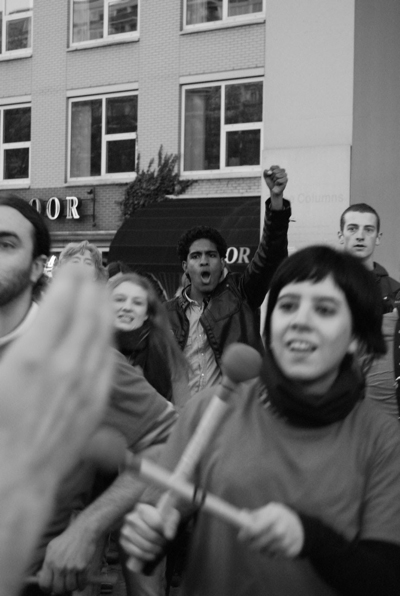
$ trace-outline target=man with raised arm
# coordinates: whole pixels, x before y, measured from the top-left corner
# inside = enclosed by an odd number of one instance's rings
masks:
[[[266,201],[265,218],[261,241],[253,258],[242,274],[231,273],[226,269],[225,260],[227,248],[225,240],[216,229],[205,226],[201,226],[190,229],[181,236],[178,245],[178,253],[188,284],[179,296],[166,303],[171,325],[178,342],[191,366],[190,387],[192,396],[205,388],[218,383],[221,379],[221,356],[227,346],[235,342],[242,342],[262,352],[262,344],[259,330],[258,311],[267,293],[272,276],[279,265],[287,255],[287,233],[290,214],[290,203],[282,197],[288,181],[285,169],[275,165],[264,172],[263,178],[270,191],[270,199]]]

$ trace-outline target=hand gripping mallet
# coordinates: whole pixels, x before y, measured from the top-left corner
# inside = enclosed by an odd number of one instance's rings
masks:
[[[180,497],[188,498],[188,491],[184,494],[177,491],[175,487],[181,487],[185,480],[192,475],[215,431],[229,406],[229,397],[239,383],[246,381],[258,376],[262,363],[262,358],[256,350],[244,344],[234,343],[229,346],[223,355],[221,368],[223,373],[221,385],[213,396],[200,421],[191,439],[185,449],[173,473],[166,472],[160,467],[155,466],[159,474],[147,476],[144,470],[154,469],[148,460],[141,460],[126,451],[126,463],[127,467],[143,478],[169,489],[161,498],[157,506],[165,521],[170,511]],[[111,467],[120,463],[124,458],[119,455],[117,463],[114,458],[119,450],[118,439],[113,441],[112,436],[98,432],[91,443],[87,456],[98,461],[99,465]],[[157,481],[162,472],[168,476],[169,483],[163,484]],[[133,465],[134,461],[143,461],[139,471],[137,465]],[[193,491],[189,487],[190,500],[193,496]],[[238,510],[235,510],[230,519],[234,519]],[[226,507],[222,507],[223,511],[231,507],[228,503]],[[107,451],[105,448],[108,442]]]
[[[242,528],[248,520],[248,512],[232,505],[219,497],[206,492],[197,486],[181,478],[176,478],[175,474],[148,459],[137,456],[126,449],[124,442],[118,434],[111,430],[105,430],[95,435],[96,457],[101,458],[103,463],[106,462],[108,470],[127,469],[141,479],[166,490],[177,498],[200,507],[206,512],[238,528]]]
[[[185,480],[191,477],[206,448],[229,407],[229,397],[240,383],[258,376],[261,368],[262,358],[256,350],[247,345],[239,343],[234,343],[229,346],[223,354],[221,368],[223,375],[221,384],[208,405],[194,433],[186,447],[172,475],[173,480]],[[174,491],[167,491],[160,499],[157,506],[164,520],[167,520],[168,513],[175,505],[177,498]]]

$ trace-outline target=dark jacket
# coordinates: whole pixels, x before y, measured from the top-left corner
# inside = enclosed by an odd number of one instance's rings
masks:
[[[378,263],[374,262],[374,267],[373,271],[375,275],[383,300],[384,313],[393,311],[395,307],[395,303],[399,304],[400,298],[400,283],[389,276],[387,270]]]
[[[216,361],[220,366],[222,353],[227,346],[235,342],[241,342],[251,346],[262,353],[262,344],[259,330],[258,311],[268,291],[271,279],[280,263],[287,257],[287,234],[289,218],[291,214],[290,203],[284,199],[284,208],[280,211],[272,211],[270,199],[266,204],[266,210],[263,233],[258,249],[243,274],[230,273],[219,283],[211,294],[200,320],[215,355]],[[186,298],[183,294],[165,303],[169,316],[172,329],[182,350],[188,340],[189,322],[185,313]]]

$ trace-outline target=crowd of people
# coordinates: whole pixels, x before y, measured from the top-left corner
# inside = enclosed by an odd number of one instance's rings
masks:
[[[10,194],[0,198],[0,437],[0,488],[3,498],[0,553],[0,594],[30,596],[51,593],[67,596],[80,589],[90,596],[99,594],[102,561],[107,538],[120,532],[120,558],[128,596],[166,596],[177,582],[181,596],[399,595],[400,591],[400,456],[398,371],[400,286],[373,257],[381,238],[379,214],[367,204],[351,205],[341,216],[338,247],[312,246],[288,255],[286,246],[291,204],[283,197],[288,179],[285,169],[273,165],[262,177],[270,191],[260,243],[252,260],[240,274],[230,272],[225,261],[227,246],[219,231],[202,225],[183,232],[177,247],[184,274],[182,291],[167,301],[154,276],[135,272],[124,262],[104,266],[100,250],[88,241],[68,244],[61,253],[51,283],[43,283],[44,268],[50,252],[50,236],[43,219],[25,200]],[[128,469],[111,469],[88,456],[91,438],[102,429],[110,430],[127,450],[173,473],[224,379],[223,353],[236,342],[250,346],[263,356],[260,377],[233,387],[225,415],[199,458],[189,482],[239,509],[240,522],[231,523],[202,507],[202,500],[174,499],[172,515],[159,506],[161,492]],[[259,309],[267,295],[265,329],[260,333]]]

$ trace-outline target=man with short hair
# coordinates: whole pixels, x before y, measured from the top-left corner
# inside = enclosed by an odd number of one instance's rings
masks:
[[[227,245],[218,230],[204,226],[192,228],[182,235],[178,244],[178,253],[188,284],[180,295],[166,303],[171,325],[178,342],[190,364],[190,390],[193,395],[205,388],[218,383],[221,379],[221,356],[226,347],[235,342],[242,342],[262,352],[262,344],[259,330],[258,311],[268,291],[270,280],[279,265],[287,255],[287,233],[290,214],[290,203],[282,197],[288,180],[286,171],[278,166],[272,166],[263,176],[271,194],[267,204],[262,238],[255,255],[242,274],[231,273],[226,269],[225,260]]]
[[[128,473],[119,475],[101,495],[94,499],[93,492],[94,466],[88,463],[78,465],[62,482],[57,494],[55,510],[48,526],[38,541],[28,574],[39,572],[38,581],[46,592],[52,591],[58,594],[66,594],[86,584],[89,569],[98,543],[104,535],[135,503],[135,494],[141,494],[143,484],[134,481]],[[50,252],[50,236],[43,219],[23,198],[9,194],[0,198],[0,358],[13,340],[29,330],[40,307],[33,302],[33,290],[43,273],[46,260]],[[141,371],[130,365],[123,355],[114,349],[115,369],[107,409],[103,423],[117,430],[123,437],[128,448],[142,449],[165,442],[177,416],[172,405],[145,380]],[[35,596],[44,593],[38,585],[28,585],[23,595]],[[72,515],[77,509],[79,514],[70,525]]]
[[[360,259],[367,269],[371,270],[375,274],[377,282],[380,288],[383,300],[384,312],[392,312],[394,308],[395,302],[400,291],[400,283],[389,276],[385,268],[373,260],[375,248],[380,244],[382,236],[380,229],[380,219],[378,214],[370,205],[363,203],[350,205],[343,213],[340,219],[340,230],[338,233],[339,239],[345,250]]]
[[[0,197],[0,356],[9,343],[24,332],[29,326],[34,317],[37,306],[32,301],[32,295],[34,288],[43,274],[45,264],[50,253],[50,236],[42,217],[25,201],[16,195],[7,194]]]
[[[378,214],[370,205],[362,203],[352,205],[343,212],[340,221],[339,239],[345,250],[360,259],[367,268],[374,274],[381,292],[384,315],[383,320],[383,331],[388,353],[372,362],[363,362],[363,366],[366,370],[366,395],[377,402],[380,407],[390,415],[398,419],[400,411],[400,391],[396,386],[396,379],[400,374],[400,370],[395,370],[400,358],[400,329],[397,306],[400,302],[400,283],[389,276],[387,270],[373,260],[375,248],[380,244],[382,233],[380,229],[380,219]]]

